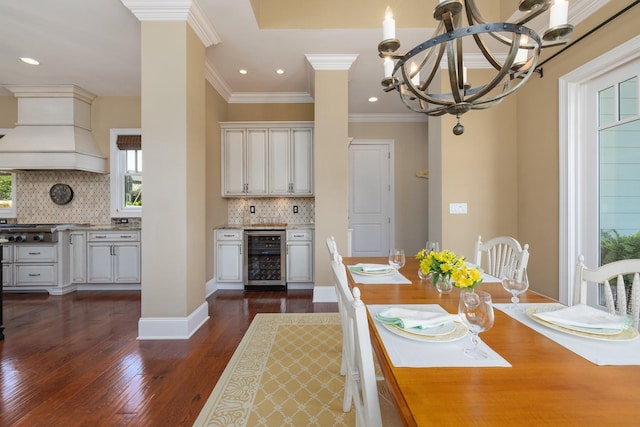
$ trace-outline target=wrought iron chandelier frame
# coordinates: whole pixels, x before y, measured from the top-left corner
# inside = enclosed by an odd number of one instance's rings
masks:
[[[383,40],[378,46],[379,55],[386,60],[395,61],[392,72],[381,81],[385,92],[397,91],[404,105],[412,111],[434,116],[449,114],[457,116],[458,122],[453,131],[457,136],[465,131],[460,122],[461,115],[471,110],[490,108],[521,87],[535,71],[542,48],[567,43],[566,37],[574,28],[565,23],[548,29],[541,37],[537,32],[524,25],[550,8],[552,0],[521,0],[519,10],[528,13],[516,22],[487,23],[482,17],[474,0],[464,0],[464,8],[468,26],[462,26],[463,6],[460,0],[443,0],[434,9],[433,16],[439,23],[432,37],[403,54],[396,53],[400,46],[400,41],[394,37]],[[474,87],[467,82],[463,54],[463,39],[473,37],[474,42],[486,60],[498,73],[488,82]],[[450,93],[440,93],[429,89],[438,73],[441,61],[445,53]],[[504,60],[496,57],[482,36],[489,36],[508,49]],[[418,59],[417,65],[413,60]]]

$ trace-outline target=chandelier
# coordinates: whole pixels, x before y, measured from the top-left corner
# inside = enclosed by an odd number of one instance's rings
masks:
[[[379,55],[384,59],[384,78],[382,82],[385,92],[397,91],[402,101],[410,110],[432,116],[451,114],[457,116],[457,123],[452,130],[455,135],[464,133],[464,127],[460,122],[461,115],[471,110],[488,108],[497,104],[524,84],[535,71],[542,48],[567,43],[566,37],[574,28],[567,23],[568,0],[520,0],[519,10],[525,14],[514,22],[487,23],[482,17],[474,0],[440,0],[433,13],[433,18],[440,22],[431,38],[403,54],[396,54],[401,45],[395,34],[395,23],[389,6],[383,24],[383,41],[378,44]],[[463,52],[463,46],[467,53],[475,48],[497,72],[488,81],[475,85],[467,80],[467,68]],[[430,87],[446,53],[447,80],[451,91],[447,93],[432,91]],[[525,24],[543,13],[550,9],[550,26],[541,36]],[[463,13],[466,17],[467,26],[463,26]]]

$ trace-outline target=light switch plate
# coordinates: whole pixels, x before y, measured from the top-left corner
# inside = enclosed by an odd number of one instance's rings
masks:
[[[467,214],[467,203],[450,203],[449,208],[450,214]]]

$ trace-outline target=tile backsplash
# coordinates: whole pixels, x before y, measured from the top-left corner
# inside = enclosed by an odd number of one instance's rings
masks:
[[[244,199],[231,199],[228,203],[228,224],[233,225],[237,225],[251,223],[259,223],[261,218],[267,218],[274,219],[274,222],[292,224],[309,224],[314,223],[315,218],[314,205],[314,198],[248,198]],[[251,205],[255,207],[255,213],[251,214],[250,209]],[[298,206],[298,213],[293,212],[294,206]]]
[[[110,210],[110,175],[78,171],[68,171],[28,171],[16,173],[16,199],[17,223],[85,223],[106,225],[111,223]],[[49,192],[51,186],[57,183],[64,183],[70,185],[74,193],[72,201],[65,205],[57,205],[50,199]]]

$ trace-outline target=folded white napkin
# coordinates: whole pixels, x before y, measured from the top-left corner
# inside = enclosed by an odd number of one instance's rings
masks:
[[[368,273],[383,272],[388,271],[392,268],[390,265],[380,264],[366,264],[360,263],[353,266],[353,268],[357,270],[355,271],[360,271]]]
[[[391,307],[379,312],[375,317],[383,323],[390,323],[405,329],[414,328],[421,328],[419,329],[431,328],[459,319],[458,315],[451,314],[444,312],[423,311],[407,309],[396,307]]]
[[[614,315],[590,306],[581,304],[554,311],[538,312],[534,315],[548,322],[563,326],[596,329],[608,329],[622,331],[630,326],[630,319],[620,316]]]

